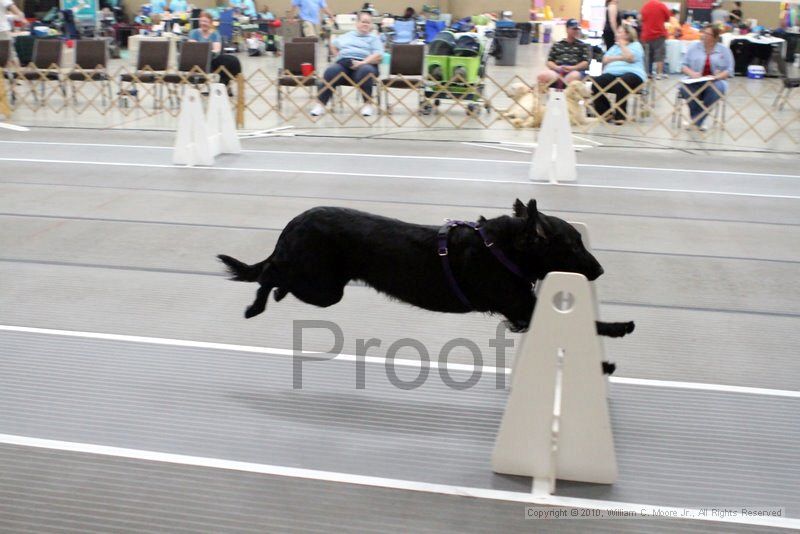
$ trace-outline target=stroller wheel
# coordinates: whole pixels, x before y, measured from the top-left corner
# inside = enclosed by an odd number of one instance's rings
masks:
[[[478,115],[480,111],[480,107],[477,105],[472,103],[467,105],[467,115],[470,116],[474,116]]]
[[[433,111],[433,106],[429,103],[425,103],[420,106],[420,114],[425,115],[430,115]]]

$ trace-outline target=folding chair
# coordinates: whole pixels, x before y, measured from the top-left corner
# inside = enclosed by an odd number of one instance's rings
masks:
[[[726,101],[725,94],[722,94],[720,98],[713,104],[709,110],[706,110],[706,121],[710,116],[713,121],[713,128],[720,124],[724,125],[726,117]],[[688,99],[693,96],[684,96],[681,91],[680,83],[676,93],[676,97],[673,105],[672,120],[675,128],[679,129],[682,125],[682,112],[684,102],[688,110]],[[699,102],[702,106],[702,101]]]
[[[418,102],[418,110],[423,101],[422,91],[424,87],[424,65],[425,45],[396,44],[392,47],[389,71],[389,77],[380,80],[379,91],[379,105],[381,92],[383,92],[385,109],[388,114],[391,108],[389,101],[389,89],[415,90],[419,95]]]
[[[75,82],[85,82],[89,81],[100,82],[104,88],[101,92],[103,106],[106,106],[106,93],[111,101],[111,90],[110,77],[106,69],[109,55],[109,48],[107,39],[92,39],[90,40],[80,40],[75,43],[75,64],[72,71],[67,74],[71,90],[73,103],[77,103]]]
[[[47,81],[53,81],[57,82],[63,95],[66,99],[66,89],[60,71],[62,55],[62,41],[57,39],[36,39],[34,43],[32,60],[28,66],[14,74],[14,78],[19,77],[26,80],[31,84],[33,91],[34,99],[39,102],[35,89],[33,85],[35,81],[40,81],[40,87],[42,99],[44,99],[45,93],[45,85]]]
[[[176,84],[181,84],[181,96],[185,91],[186,84],[197,86],[205,85],[208,92],[212,76],[210,67],[212,54],[211,43],[186,41],[181,44],[178,68],[178,72],[165,74],[163,78],[164,83],[167,84],[170,102],[174,97],[177,103],[178,99],[175,89]]]
[[[316,42],[293,42],[295,41],[284,44],[283,66],[278,68],[278,75],[276,87],[277,91],[277,103],[279,112],[282,108],[283,87],[291,88],[296,87],[315,88],[317,83],[316,68]],[[301,66],[304,62],[312,65],[315,73],[310,76],[303,76]]]
[[[779,111],[782,110],[784,104],[788,103],[789,95],[793,89],[800,87],[800,77],[789,77],[788,72],[787,65],[784,57],[781,54],[777,59],[779,72],[781,77],[782,86],[775,99],[773,102],[773,107],[777,105]]]
[[[133,96],[138,100],[137,83],[148,84],[155,84],[154,110],[158,107],[162,100],[160,93],[163,86],[164,74],[168,67],[170,42],[166,40],[143,40],[140,44],[138,54],[136,72],[122,74],[120,80],[120,106],[124,107],[127,102],[123,99],[129,95]],[[131,84],[129,89],[122,89],[122,83]]]

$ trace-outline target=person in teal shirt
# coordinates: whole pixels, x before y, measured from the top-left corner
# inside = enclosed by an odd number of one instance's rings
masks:
[[[251,18],[255,18],[257,14],[256,6],[255,5],[254,0],[243,0],[240,5],[240,9],[244,15]]]
[[[166,0],[150,0],[151,10],[151,15],[158,14],[163,14],[167,6],[166,4]]]
[[[183,13],[187,11],[188,5],[186,0],[171,0],[169,5],[171,13]]]
[[[592,80],[593,103],[596,113],[600,117],[621,125],[627,117],[627,101],[631,92],[635,90],[647,80],[644,64],[644,50],[638,39],[636,29],[626,24],[622,24],[617,27],[615,34],[615,43],[603,56],[603,74]],[[616,99],[613,114],[609,115],[610,103],[605,93],[611,93],[616,95]]]

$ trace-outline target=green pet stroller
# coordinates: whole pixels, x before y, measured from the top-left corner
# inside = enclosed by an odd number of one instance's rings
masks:
[[[430,43],[428,53],[425,59],[426,80],[424,94],[426,99],[421,108],[421,113],[426,115],[432,113],[440,104],[442,99],[453,99],[467,102],[467,113],[471,115],[479,113],[482,105],[488,113],[492,108],[484,98],[484,79],[486,71],[486,65],[490,44],[487,39],[474,33],[457,34],[450,31],[442,31]]]

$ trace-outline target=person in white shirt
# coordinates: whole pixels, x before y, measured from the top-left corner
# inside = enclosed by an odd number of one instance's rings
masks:
[[[24,19],[24,14],[13,2],[13,0],[0,0],[0,40],[11,40],[11,25],[9,21],[9,13],[16,18]],[[8,61],[8,65],[17,65],[17,60],[13,42],[10,46]]]
[[[24,19],[24,14],[13,2],[13,0],[0,0],[0,40],[11,40],[11,26],[8,20],[8,13],[9,13],[18,18]]]

